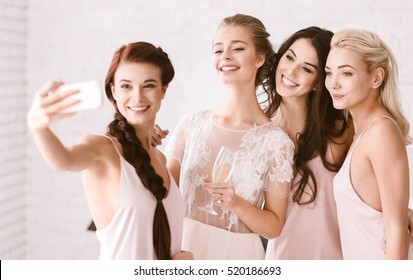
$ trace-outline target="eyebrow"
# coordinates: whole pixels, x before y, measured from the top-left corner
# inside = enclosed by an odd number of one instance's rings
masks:
[[[304,64],[308,65],[316,69],[318,69],[318,67],[317,66],[312,64],[308,62],[304,62]],[[292,49],[288,49],[288,51],[290,51],[296,58],[297,56],[293,50]]]
[[[144,83],[153,82],[158,83],[158,81],[154,79],[147,79],[149,80],[145,80]]]
[[[247,45],[248,44],[244,41],[240,40],[232,40],[231,43],[233,44],[238,43],[242,43]],[[214,46],[219,45],[223,45],[223,43],[222,42],[218,42],[214,44]]]
[[[154,79],[148,79],[144,81],[144,83],[153,82],[158,83],[158,81]],[[131,81],[126,79],[122,79],[118,82],[127,82],[131,83]]]
[[[336,68],[339,69],[340,69],[348,67],[353,69],[356,70],[356,68],[350,65],[346,64],[342,65],[341,65]],[[325,67],[326,69],[330,69],[331,68],[326,65]]]

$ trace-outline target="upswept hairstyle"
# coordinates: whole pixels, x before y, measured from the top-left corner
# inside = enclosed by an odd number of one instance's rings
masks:
[[[168,85],[174,77],[174,68],[167,54],[159,47],[158,48],[149,43],[143,42],[136,42],[123,46],[115,52],[105,80],[105,90],[108,98],[114,106],[116,111],[114,119],[108,126],[108,134],[116,137],[123,149],[123,156],[135,169],[144,186],[153,194],[156,199],[157,203],[153,219],[153,243],[154,249],[157,259],[171,259],[171,254],[170,250],[171,244],[171,234],[166,212],[162,202],[167,192],[162,177],[157,174],[150,162],[150,156],[144,148],[136,135],[135,129],[131,126],[123,115],[118,111],[111,88],[114,83],[114,75],[120,64],[125,63],[149,63],[158,67],[161,71],[161,81],[163,86]]]
[[[265,54],[265,59],[264,64],[258,69],[255,81],[255,86],[257,87],[263,84],[263,83],[268,76],[268,74],[271,70],[275,57],[275,53],[273,49],[272,45],[269,39],[270,35],[267,31],[263,23],[258,19],[254,17],[249,15],[240,14],[236,14],[229,17],[224,18],[219,25],[218,29],[225,27],[242,27],[246,29],[250,32],[257,54]]]
[[[329,162],[326,158],[327,150],[330,142],[336,142],[338,137],[343,135],[347,127],[342,111],[337,110],[333,106],[331,97],[325,86],[325,64],[330,48],[330,42],[333,35],[331,31],[317,27],[313,26],[299,30],[282,43],[277,53],[277,59],[274,64],[264,87],[268,94],[269,98],[269,104],[266,109],[266,113],[270,118],[275,115],[282,101],[282,97],[276,92],[276,86],[275,75],[279,60],[291,46],[296,41],[303,38],[309,41],[316,51],[319,62],[319,66],[317,69],[317,82],[314,90],[307,95],[307,109],[306,120],[303,132],[296,135],[297,139],[296,153],[294,157],[294,163],[297,171],[301,176],[300,182],[295,182],[293,189],[293,201],[299,204],[308,204],[315,201],[317,194],[317,184],[315,176],[308,164],[309,161],[319,155],[325,167],[331,171],[338,171],[344,159],[338,159],[337,163]],[[306,201],[302,201],[302,196],[306,191],[310,191],[310,199]],[[309,185],[309,190],[306,190],[306,185]],[[309,183],[311,177],[312,184]]]
[[[359,29],[347,29],[337,32],[333,37],[331,43],[331,48],[345,48],[356,52],[362,56],[364,62],[367,66],[369,73],[379,68],[383,69],[385,73],[384,79],[380,87],[380,93],[379,97],[381,102],[393,117],[400,128],[406,145],[412,143],[412,139],[409,134],[410,125],[403,113],[399,100],[397,84],[398,80],[398,67],[394,56],[391,50],[375,33]],[[347,109],[345,114],[348,114]]]

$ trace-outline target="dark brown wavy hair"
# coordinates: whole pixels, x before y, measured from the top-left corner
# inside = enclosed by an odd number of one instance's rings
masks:
[[[113,121],[107,127],[108,134],[116,138],[123,148],[123,156],[135,169],[144,186],[151,192],[156,199],[157,203],[153,219],[153,246],[157,259],[171,259],[171,234],[166,212],[162,202],[167,192],[163,179],[156,172],[150,162],[150,157],[147,151],[143,147],[140,141],[136,135],[135,129],[131,126],[123,115],[118,110],[112,92],[111,87],[114,83],[114,75],[120,64],[125,63],[149,63],[158,67],[161,71],[161,81],[163,86],[168,85],[174,77],[175,72],[172,64],[167,54],[161,48],[145,42],[136,42],[123,46],[117,50],[114,55],[105,80],[105,90],[108,98],[114,106],[116,111]]]
[[[308,40],[312,44],[316,51],[319,62],[317,73],[318,80],[314,91],[308,94],[306,122],[303,132],[297,135],[297,151],[294,157],[294,163],[298,173],[302,176],[299,182],[294,184],[293,191],[293,201],[299,204],[309,204],[315,201],[317,194],[317,184],[315,176],[308,164],[309,161],[319,155],[326,169],[336,172],[340,168],[344,159],[339,159],[338,163],[330,162],[326,159],[327,150],[330,142],[336,142],[338,137],[343,135],[347,127],[342,110],[334,109],[330,95],[325,86],[325,64],[330,48],[330,44],[333,34],[331,31],[317,27],[312,26],[307,28],[299,30],[288,38],[280,47],[276,55],[277,59],[273,66],[269,77],[264,87],[269,97],[269,105],[265,112],[270,118],[274,115],[282,102],[282,98],[276,91],[275,73],[280,59],[296,40],[304,38]],[[306,201],[302,201],[302,196],[306,191],[310,191],[310,199]],[[306,190],[306,185],[309,185],[309,190]],[[311,178],[312,184],[308,184]]]

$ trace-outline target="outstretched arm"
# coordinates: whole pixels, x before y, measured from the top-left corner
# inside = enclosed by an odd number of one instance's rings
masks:
[[[54,170],[67,170],[76,171],[85,169],[92,163],[97,154],[96,149],[89,145],[86,138],[82,140],[76,145],[70,148],[65,147],[62,143],[49,127],[53,121],[73,115],[72,113],[64,113],[63,111],[78,103],[78,99],[74,98],[77,92],[76,90],[71,90],[63,92],[58,90],[62,83],[54,81],[47,83],[41,88],[36,93],[31,107],[28,113],[27,120],[30,129],[34,137],[35,142],[42,155]]]

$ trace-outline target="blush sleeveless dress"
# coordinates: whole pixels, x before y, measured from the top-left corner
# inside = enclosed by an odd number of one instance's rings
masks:
[[[118,207],[111,221],[107,227],[95,231],[100,244],[100,259],[146,260],[154,260],[156,257],[153,247],[153,217],[157,202],[152,193],[145,188],[135,171],[135,168],[124,159],[111,138],[107,137],[112,141],[120,159],[120,175],[119,198]],[[167,197],[163,199],[163,204],[167,215],[171,233],[171,252],[172,256],[181,251],[182,235],[184,212],[184,202],[181,196],[178,188],[172,176],[168,172],[170,180],[170,185]]]
[[[334,178],[334,196],[336,201],[341,242],[344,259],[363,260],[376,260],[385,259],[386,238],[383,221],[382,213],[373,208],[364,202],[358,195],[354,189],[350,177],[350,168],[353,152],[360,140],[371,125],[379,118],[388,118],[397,124],[394,120],[386,116],[380,116],[373,119],[354,141],[355,141],[350,150],[340,170]],[[413,258],[413,244],[410,244],[409,259]]]
[[[337,260],[342,259],[341,247],[337,217],[337,212],[333,192],[333,179],[336,173],[328,170],[324,166],[320,157],[319,155],[309,161],[308,165],[314,173],[318,185],[316,200],[310,204],[299,205],[291,199],[293,192],[290,192],[285,223],[282,231],[279,237],[268,240],[266,255],[266,259],[287,260]],[[306,185],[306,191],[303,195],[302,200],[304,201],[309,200],[310,186]],[[333,160],[330,145],[327,151],[326,157],[331,163]],[[301,178],[298,173],[293,180],[293,186]]]

